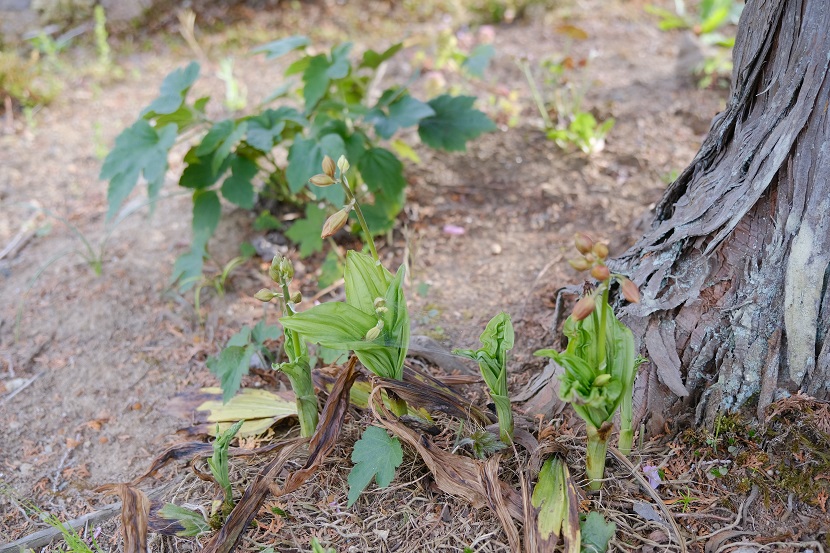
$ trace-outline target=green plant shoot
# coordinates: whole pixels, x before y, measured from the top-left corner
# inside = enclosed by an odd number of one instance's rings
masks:
[[[342,155],[336,166],[327,155],[322,164],[323,172],[309,179],[317,186],[342,185],[348,203],[340,210],[328,218],[323,227],[322,235],[325,239],[345,226],[350,211],[354,209],[372,255],[354,251],[347,252],[345,271],[346,302],[329,302],[315,306],[308,310],[279,320],[286,329],[298,333],[306,340],[332,349],[351,350],[368,370],[383,378],[401,380],[403,372],[403,364],[408,350],[410,335],[410,322],[403,290],[404,269],[403,265],[394,276],[380,263],[373,239],[358,201],[352,193],[346,175],[350,164]],[[408,412],[405,401],[389,395],[392,411],[400,417]]]
[[[612,420],[619,407],[621,416],[620,449],[626,454],[630,452],[633,438],[632,421],[632,407],[633,385],[637,367],[641,361],[637,359],[633,335],[629,329],[617,319],[608,301],[611,281],[619,281],[624,296],[628,301],[639,302],[639,292],[634,284],[624,276],[611,274],[604,261],[608,254],[607,245],[600,243],[594,244],[589,237],[578,233],[575,243],[582,256],[569,262],[577,270],[589,270],[599,284],[595,290],[578,301],[571,316],[566,320],[563,330],[569,341],[564,353],[549,349],[536,351],[535,355],[550,357],[566,371],[560,378],[561,382],[559,393],[561,399],[570,403],[579,416],[585,421],[588,440],[586,467],[590,489],[600,489],[604,472],[608,441],[613,427]]]
[[[289,287],[294,275],[294,269],[289,259],[278,255],[273,258],[269,273],[270,278],[279,286],[278,290],[262,289],[254,296],[261,301],[269,302],[273,299],[278,299],[283,315],[284,336],[284,349],[288,362],[271,364],[273,369],[283,372],[288,378],[295,394],[302,437],[312,437],[318,423],[318,403],[312,377],[309,352],[306,344],[297,331],[285,326],[284,321],[296,315],[294,305],[302,300],[300,293],[290,294]]]
[[[512,443],[514,425],[507,383],[507,352],[513,348],[514,342],[514,332],[510,316],[506,313],[502,312],[491,319],[479,339],[483,347],[476,350],[455,349],[453,353],[477,361],[484,379],[489,389],[489,394],[495,405],[499,423],[500,437],[505,444]]]
[[[217,427],[217,437],[213,444],[213,456],[207,460],[210,470],[214,478],[223,491],[224,496],[222,506],[222,516],[228,516],[233,509],[234,505],[232,489],[229,472],[228,459],[228,451],[230,443],[244,422],[244,419],[236,423],[223,433],[218,433],[218,424]]]

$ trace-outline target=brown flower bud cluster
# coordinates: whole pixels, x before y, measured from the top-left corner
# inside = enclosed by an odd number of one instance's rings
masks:
[[[577,233],[574,238],[574,245],[581,255],[567,262],[577,271],[590,271],[591,276],[601,283],[600,287],[610,285],[610,280],[615,279],[620,285],[622,294],[626,300],[632,303],[638,303],[640,299],[640,293],[636,285],[630,280],[622,275],[612,274],[605,262],[609,254],[607,245],[600,242],[594,242],[587,234]],[[583,320],[591,314],[596,307],[596,301],[594,293],[580,299],[574,307],[572,315],[575,320]]]

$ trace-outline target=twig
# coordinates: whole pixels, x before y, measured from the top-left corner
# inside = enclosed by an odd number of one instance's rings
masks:
[[[609,445],[608,449],[619,463],[626,467],[638,482],[643,489],[647,492],[666,517],[675,535],[676,540],[680,548],[681,553],[687,553],[686,542],[675,520],[673,515],[661,498],[655,491],[644,477],[639,473],[631,462],[615,447]]]
[[[0,401],[0,406],[6,403],[19,393],[32,384],[32,383],[45,374],[45,371],[39,373],[32,377],[24,383],[21,386],[10,393]]]
[[[329,286],[321,290],[316,294],[309,300],[312,304],[322,297],[326,295],[340,287],[344,285],[345,281],[344,279],[340,279]]]

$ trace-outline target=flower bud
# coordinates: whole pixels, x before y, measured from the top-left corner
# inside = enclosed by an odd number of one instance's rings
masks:
[[[271,280],[278,283],[280,280],[280,273],[279,266],[282,259],[281,255],[275,255],[272,261],[271,265],[269,269],[269,276]]]
[[[298,291],[293,294],[292,294],[290,299],[292,303],[293,303],[297,304],[302,302],[303,297],[301,292],[299,291]]]
[[[294,273],[294,268],[292,263],[287,257],[281,257],[279,264],[279,269],[281,276],[280,282],[287,284],[293,279]]]
[[[379,327],[375,326],[368,331],[367,332],[365,336],[365,341],[369,341],[369,342],[373,341],[379,337],[381,332],[381,330]]]
[[[349,170],[350,166],[348,161],[344,155],[341,155],[338,160],[337,163],[337,168],[341,171],[341,175],[346,173]]]
[[[590,237],[583,233],[577,233],[574,237],[574,243],[576,248],[579,252],[583,254],[587,254],[591,251],[593,246],[593,242]]]
[[[276,293],[271,290],[263,288],[256,293],[254,297],[260,301],[265,302],[269,302],[276,297],[280,297],[280,294]]]
[[[639,303],[641,296],[638,287],[632,281],[624,277],[620,279],[621,286],[621,290],[623,295],[626,300],[632,303]]]
[[[597,242],[592,249],[593,254],[600,260],[604,260],[608,257],[609,251],[607,245],[601,242]]]
[[[573,320],[580,321],[588,317],[595,309],[595,299],[591,296],[585,296],[578,301],[574,307],[572,314]]]
[[[596,376],[592,384],[592,386],[596,387],[600,387],[604,386],[609,383],[612,377],[609,373],[603,373]]]
[[[321,235],[322,239],[328,238],[344,227],[348,220],[348,212],[345,208],[338,211],[329,217],[324,224]]]
[[[309,181],[313,184],[317,186],[324,187],[332,185],[336,182],[332,177],[326,174],[319,174],[310,178]]]
[[[373,300],[373,305],[377,310],[377,308],[384,307],[386,304],[386,299],[382,297],[378,297]]]
[[[600,281],[604,281],[610,278],[610,271],[607,266],[603,265],[595,265],[591,270],[591,276],[596,279]]]
[[[579,257],[569,260],[568,262],[571,266],[573,268],[578,271],[583,271],[587,270],[591,268],[591,264],[588,260],[583,257]]]
[[[325,174],[333,179],[335,175],[336,166],[332,158],[325,154],[322,164],[322,169]]]

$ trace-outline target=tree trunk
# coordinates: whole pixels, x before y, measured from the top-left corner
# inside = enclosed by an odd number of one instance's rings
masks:
[[[662,427],[666,415],[695,412],[696,418],[711,421],[717,412],[736,409],[752,398],[758,398],[758,417],[773,399],[800,390],[820,398],[830,397],[830,296],[827,292],[830,251],[830,77],[830,4],[825,0],[748,0],[739,26],[734,53],[732,89],[726,110],[714,119],[710,132],[692,163],[668,189],[656,210],[653,226],[638,243],[617,260],[613,268],[630,275],[644,293],[642,303],[624,309],[624,319],[639,337],[652,363],[639,374],[634,398],[641,416],[651,414],[650,428]]]

